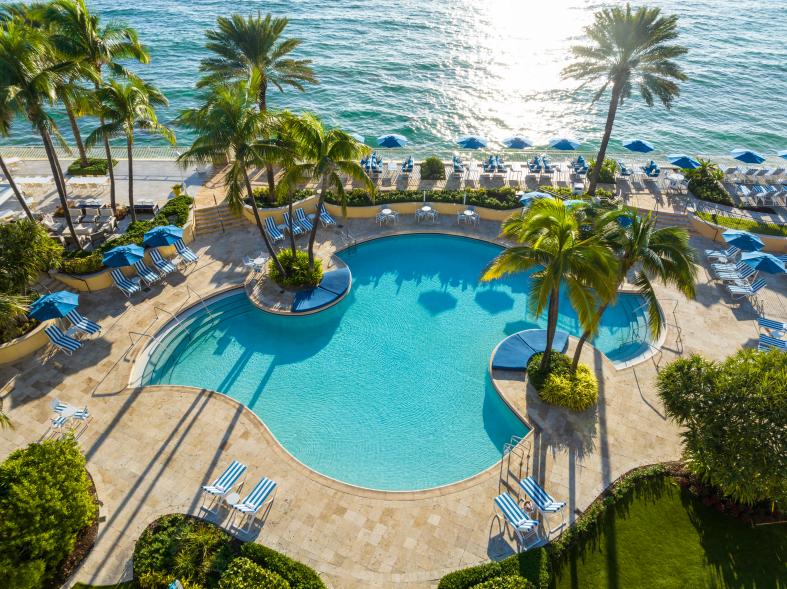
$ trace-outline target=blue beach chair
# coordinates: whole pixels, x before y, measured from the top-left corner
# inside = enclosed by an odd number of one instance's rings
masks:
[[[312,220],[308,219],[303,208],[299,208],[295,210],[295,215],[297,223],[307,232],[309,232],[313,229],[313,225]]]
[[[65,334],[55,325],[49,325],[44,330],[52,343],[52,344],[67,355],[70,356],[73,352],[82,347],[82,342],[79,341]]]
[[[768,330],[771,334],[775,333],[787,332],[787,323],[780,321],[773,320],[762,317],[758,317],[758,325],[760,328],[764,328]]]
[[[268,510],[274,499],[277,484],[269,478],[263,477],[241,503],[231,504],[231,507],[244,517],[247,521],[246,527],[231,526],[245,533],[249,532],[258,512],[268,503]]]
[[[764,279],[760,278],[750,285],[746,286],[725,284],[725,286],[728,291],[732,295],[733,299],[750,298],[752,297],[767,284]]]
[[[298,236],[304,233],[305,231],[298,223],[297,221],[291,219],[288,212],[284,212],[283,214],[285,230],[292,233],[294,236]]]
[[[132,294],[142,291],[139,283],[140,279],[137,277],[128,278],[118,269],[114,269],[110,272],[113,281],[119,290],[128,297],[130,298]]]
[[[165,275],[176,271],[176,268],[170,261],[166,260],[156,248],[151,248],[149,252],[154,265],[160,274]]]
[[[758,351],[768,351],[771,349],[778,349],[783,351],[787,350],[787,342],[783,340],[773,337],[762,334],[760,334],[759,338],[758,347]]]
[[[280,241],[284,239],[284,235],[276,224],[273,217],[267,217],[265,220],[266,231],[269,237],[274,243]]]
[[[216,480],[211,484],[202,486],[203,498],[203,503],[202,508],[210,512],[212,510],[204,506],[205,499],[210,496],[213,501],[226,495],[230,492],[247,469],[246,466],[235,459]]]
[[[538,510],[545,519],[549,514],[560,513],[562,518],[561,524],[549,530],[549,534],[561,528],[565,525],[565,516],[564,512],[565,502],[557,502],[537,483],[533,477],[527,477],[519,482],[521,488],[533,502]]]
[[[320,209],[319,219],[323,226],[324,227],[336,225],[336,221],[327,211],[323,204]]]
[[[538,532],[538,522],[532,519],[526,514],[512,497],[507,493],[503,493],[496,497],[494,501],[503,514],[507,526],[511,527],[517,540],[517,544],[519,551],[526,550],[539,542],[540,538]]]
[[[155,272],[141,260],[134,263],[134,267],[136,270],[140,278],[149,286],[153,285],[161,279],[161,275]]]
[[[100,325],[84,317],[75,309],[67,313],[66,317],[76,329],[90,335],[102,333]]]
[[[200,257],[192,250],[180,239],[174,243],[177,252],[180,256],[183,261],[187,264],[196,263]]]

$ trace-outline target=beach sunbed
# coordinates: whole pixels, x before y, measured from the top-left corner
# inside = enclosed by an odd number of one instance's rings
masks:
[[[508,493],[503,493],[495,498],[495,503],[501,511],[507,526],[510,526],[516,537],[519,550],[526,550],[539,542],[540,538],[538,532],[538,522],[530,518],[517,503]]]
[[[70,356],[73,352],[82,347],[82,343],[79,341],[65,334],[55,325],[49,325],[44,330],[53,345],[66,354]]]
[[[249,531],[255,519],[257,514],[266,504],[271,505],[274,499],[277,484],[269,478],[263,477],[255,486],[245,499],[239,503],[232,504],[231,507],[246,519],[247,523],[245,527],[237,526],[232,526],[243,532]]]
[[[565,502],[559,502],[554,500],[537,482],[533,477],[527,477],[519,482],[520,487],[533,502],[540,513],[546,518],[549,514],[560,513],[562,517],[562,521],[560,525],[549,530],[549,534],[565,526],[565,513],[564,515]]]
[[[101,326],[98,324],[86,318],[75,309],[67,313],[66,317],[76,329],[90,335],[101,333]]]
[[[113,269],[110,274],[114,283],[119,290],[128,297],[130,298],[132,294],[136,293],[141,291],[140,280],[138,277],[127,278],[119,269]]]

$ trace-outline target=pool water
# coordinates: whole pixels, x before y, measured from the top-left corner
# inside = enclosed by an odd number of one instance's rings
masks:
[[[247,406],[262,419],[281,444],[302,463],[323,474],[354,485],[383,490],[412,490],[436,487],[468,478],[497,463],[504,444],[514,435],[523,436],[528,430],[500,398],[492,386],[487,369],[492,350],[505,336],[523,329],[545,326],[545,319],[531,317],[527,310],[528,277],[520,275],[490,284],[479,284],[480,272],[501,249],[495,245],[467,238],[439,235],[407,235],[368,241],[340,254],[353,273],[351,292],[338,305],[314,315],[289,317],[264,313],[249,302],[243,290],[209,303],[210,314],[199,309],[161,339],[145,367],[142,383],[191,385],[221,391]],[[639,297],[626,295],[604,314],[603,326],[594,344],[611,358],[620,361],[642,353],[643,342],[627,343],[645,325]],[[560,328],[576,335],[579,331],[576,316],[566,301],[561,304]]]

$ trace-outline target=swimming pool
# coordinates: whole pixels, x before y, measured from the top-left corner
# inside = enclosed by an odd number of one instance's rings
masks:
[[[311,316],[283,316],[266,313],[253,305],[241,289],[209,303],[210,314],[198,309],[165,335],[151,352],[142,377],[143,384],[175,384],[202,387],[225,393],[257,413],[281,444],[298,460],[322,474],[357,486],[385,490],[414,490],[436,487],[465,479],[495,464],[512,435],[524,436],[528,429],[495,392],[487,371],[491,350],[507,335],[523,329],[545,326],[545,319],[530,317],[527,310],[528,277],[518,276],[486,285],[477,282],[482,269],[501,249],[493,244],[455,236],[418,234],[383,238],[363,243],[339,254],[353,271],[352,291],[336,306]],[[626,360],[642,352],[643,342],[628,342],[645,322],[638,296],[622,295],[616,307],[607,310],[595,345],[613,359]],[[562,302],[559,328],[574,334],[579,332],[576,316],[566,301]]]

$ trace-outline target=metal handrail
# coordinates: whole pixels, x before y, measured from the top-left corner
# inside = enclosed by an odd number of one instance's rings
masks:
[[[204,300],[201,294],[196,291],[188,284],[186,284],[187,293],[193,293],[198,297],[203,308],[212,319],[215,318],[213,314],[209,309]],[[187,295],[187,299],[189,298]]]

